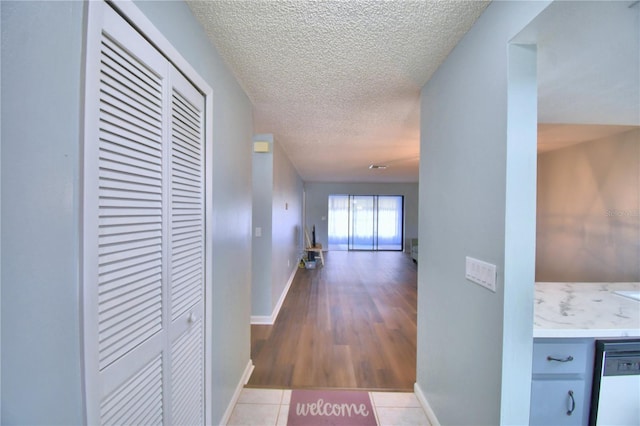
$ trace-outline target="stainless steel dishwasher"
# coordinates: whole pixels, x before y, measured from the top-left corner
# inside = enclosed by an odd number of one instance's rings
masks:
[[[608,426],[619,425],[640,425],[640,339],[616,339],[614,340],[596,340],[596,347],[590,418],[590,425]]]

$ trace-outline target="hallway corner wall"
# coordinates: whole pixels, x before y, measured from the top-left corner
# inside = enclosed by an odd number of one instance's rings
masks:
[[[510,103],[510,41],[547,6],[549,2],[492,2],[423,88],[421,98],[420,219],[419,223],[417,385],[442,424],[528,424],[529,404],[531,351],[533,327],[532,311],[535,252],[535,142],[535,112],[528,116],[521,146],[513,138]],[[497,265],[496,291],[492,292],[465,279],[465,259],[466,255]],[[526,205],[519,207],[513,191],[521,184]],[[509,253],[512,248],[526,246],[526,251]],[[524,162],[527,166],[518,170],[515,166]],[[460,410],[460,401],[465,401],[464,409]],[[528,102],[524,111],[531,113]],[[522,238],[522,245],[513,239]]]
[[[252,267],[254,272],[252,282],[252,323],[272,323],[277,315],[280,303],[285,295],[292,276],[296,271],[302,248],[301,222],[302,218],[302,181],[283,149],[271,134],[260,134],[253,137],[254,142],[268,142],[269,152],[253,152],[253,250]]]

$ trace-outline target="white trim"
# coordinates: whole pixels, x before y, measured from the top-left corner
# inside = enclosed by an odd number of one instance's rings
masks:
[[[97,258],[97,242],[93,233],[89,234],[88,229],[97,229],[97,193],[90,200],[87,188],[97,188],[97,177],[87,172],[98,168],[94,147],[86,142],[93,138],[98,130],[97,98],[99,91],[96,80],[99,73],[99,33],[95,28],[101,28],[105,4],[101,2],[88,2],[85,12],[86,20],[83,57],[82,112],[82,131],[80,175],[79,189],[81,194],[80,215],[80,254],[79,258],[81,282],[80,287],[81,340],[82,364],[83,417],[86,424],[99,424],[99,402],[96,396],[101,394],[99,384],[97,310],[89,308],[97,305],[97,289],[88,285],[97,275],[97,268],[88,260]]]
[[[232,398],[219,424],[222,425],[227,425],[229,421],[234,408],[240,396],[242,390],[248,381],[255,367],[254,366],[251,359],[249,361],[237,386],[234,393]]]
[[[420,387],[417,382],[414,385],[414,392],[426,415],[430,425],[435,426],[440,426],[440,423],[437,418],[433,410],[428,402],[424,393]]]
[[[284,289],[279,299],[270,316],[262,315],[264,316],[252,315],[251,318],[251,325],[272,325],[274,324],[281,309],[284,301],[292,284],[296,273],[298,268],[297,266],[292,272]]]

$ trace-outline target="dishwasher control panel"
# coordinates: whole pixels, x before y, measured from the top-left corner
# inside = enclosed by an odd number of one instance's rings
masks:
[[[605,359],[603,376],[623,376],[627,375],[640,374],[640,354],[636,354],[628,357],[608,356]]]
[[[605,355],[605,360],[603,372],[603,376],[640,375],[640,353],[635,353],[627,355],[625,354],[621,355],[617,354],[613,356],[607,353]]]

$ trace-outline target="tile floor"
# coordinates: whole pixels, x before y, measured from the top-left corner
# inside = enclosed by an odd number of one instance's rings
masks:
[[[232,413],[228,422],[228,426],[286,426],[291,395],[291,390],[264,389],[244,388]],[[369,392],[379,426],[431,426],[419,402],[413,393],[383,392]]]

